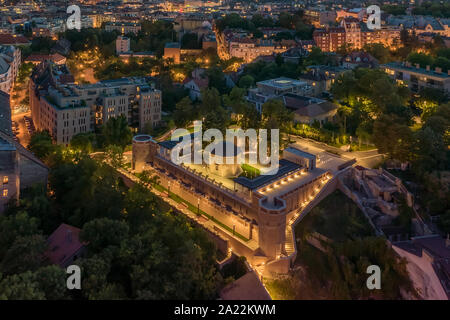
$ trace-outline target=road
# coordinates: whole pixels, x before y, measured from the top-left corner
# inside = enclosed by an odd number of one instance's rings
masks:
[[[308,151],[308,149],[317,152],[330,151],[341,156],[346,158],[351,159],[355,158],[358,164],[365,167],[371,168],[375,167],[380,163],[383,158],[383,155],[378,153],[378,149],[374,149],[365,151],[357,151],[347,152],[333,146],[330,146],[324,143],[292,135],[290,135],[290,139],[294,142],[303,147],[306,147],[304,151]]]
[[[27,147],[30,141],[30,135],[27,128],[24,120],[24,116],[31,116],[31,112],[25,112],[27,113],[16,114],[11,117],[12,121],[14,122],[14,121],[18,123],[19,127],[19,131],[17,135],[15,136],[17,137],[19,142],[22,146]]]

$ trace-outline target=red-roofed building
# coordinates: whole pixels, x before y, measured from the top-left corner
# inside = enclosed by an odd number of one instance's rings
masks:
[[[36,65],[37,65],[45,61],[45,60],[49,60],[53,62],[58,65],[62,65],[66,63],[67,58],[58,53],[54,53],[56,54],[45,55],[47,54],[33,54],[28,57],[27,58],[24,62],[27,63],[32,63]]]
[[[51,263],[56,264],[64,268],[70,265],[77,259],[83,256],[86,250],[85,244],[81,243],[79,239],[80,229],[66,224],[61,224],[50,236],[47,240],[48,248],[44,255],[49,259]]]
[[[0,45],[30,45],[31,43],[27,38],[21,35],[5,34],[0,34]]]
[[[209,83],[209,79],[207,77],[203,78],[198,77],[196,78],[186,78],[184,82],[183,81],[183,86],[188,89],[189,89],[189,95],[192,101],[193,100],[201,100],[201,90],[204,89],[208,88]]]

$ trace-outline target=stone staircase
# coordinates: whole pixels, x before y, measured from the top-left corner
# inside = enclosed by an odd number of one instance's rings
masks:
[[[285,236],[284,253],[287,255],[285,256],[289,256],[294,253],[295,253],[295,246],[293,234],[291,225],[290,227],[289,225],[288,227],[286,227]]]

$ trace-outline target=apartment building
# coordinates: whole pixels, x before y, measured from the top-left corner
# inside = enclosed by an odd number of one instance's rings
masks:
[[[282,53],[293,47],[297,46],[294,40],[290,45],[284,41],[284,43],[278,42],[268,39],[253,39],[246,37],[237,37],[231,39],[228,43],[228,48],[229,56],[238,58],[242,58],[246,63],[250,63],[260,56],[265,56],[275,54]]]
[[[128,124],[140,131],[149,126],[154,127],[159,125],[161,118],[161,92],[148,84],[146,78],[124,78],[99,82],[94,84],[78,85],[74,83],[65,65],[59,66],[47,62],[38,66],[33,72],[29,86],[31,111],[36,130],[48,130],[57,144],[68,144],[73,136],[80,133],[92,132],[96,127],[100,126],[112,117],[125,116],[128,120]]]
[[[29,151],[20,145],[12,136],[11,117],[11,112],[9,102],[9,95],[0,90],[0,214],[4,210],[7,204],[13,199],[18,200],[20,195],[20,190],[31,186],[36,183],[41,183],[45,186],[47,185],[48,168]]]
[[[130,38],[122,36],[118,36],[115,43],[116,45],[116,53],[118,54],[123,53],[127,53],[131,51],[130,46]]]
[[[9,93],[13,85],[18,74],[18,71],[21,64],[21,50],[12,46],[0,46],[0,91],[5,91],[3,92]]]
[[[125,35],[129,33],[137,34],[141,29],[141,25],[137,23],[123,22],[108,22],[105,26],[105,30],[108,31],[118,31],[122,34]]]
[[[421,68],[417,63],[414,67],[411,63],[407,62],[401,63],[393,62],[381,66],[384,71],[399,83],[407,85],[412,91],[417,92],[424,88],[432,88],[441,90],[448,93],[450,92],[450,70],[447,72],[443,72],[441,68],[436,68],[432,70],[429,65],[425,68]]]
[[[361,49],[367,44],[380,43],[391,48],[397,46],[400,40],[400,34],[401,28],[396,26],[383,26],[379,29],[372,30],[368,29],[366,24],[353,17],[349,17],[342,19],[340,27],[317,29],[313,32],[313,37],[316,44],[323,52],[335,52],[340,47],[344,45],[349,45],[354,49]]]

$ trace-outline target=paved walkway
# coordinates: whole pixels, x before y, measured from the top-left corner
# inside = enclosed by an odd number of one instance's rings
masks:
[[[253,239],[246,241],[234,236],[230,232],[206,217],[202,215],[200,216],[188,209],[186,205],[177,202],[168,196],[165,192],[161,192],[153,187],[149,184],[145,185],[149,190],[171,206],[184,214],[189,218],[195,221],[201,225],[205,228],[217,234],[217,229],[224,233],[228,236],[238,241],[244,245],[252,250],[256,250],[258,247],[258,243]],[[135,183],[142,183],[139,178],[138,178],[131,173],[121,168],[116,169],[119,173]],[[208,201],[203,199],[200,201]]]

